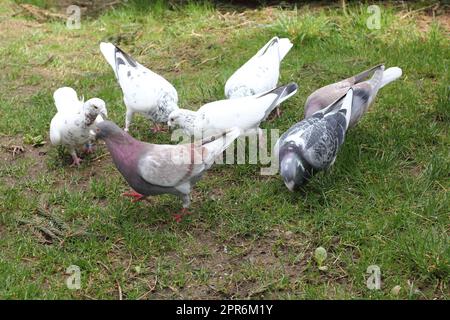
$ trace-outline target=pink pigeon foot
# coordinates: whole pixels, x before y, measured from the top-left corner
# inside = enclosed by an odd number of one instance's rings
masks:
[[[277,107],[276,110],[276,114],[279,119],[281,116],[281,112],[282,114],[280,107]]]
[[[153,128],[150,130],[154,133],[163,132],[167,132],[167,128],[165,128],[156,123],[155,123]]]
[[[141,194],[136,192],[133,190],[132,190],[128,192],[124,192],[122,195],[124,196],[133,197],[132,202],[137,202],[142,200],[146,197],[145,196]]]
[[[187,208],[182,208],[182,210],[177,214],[173,214],[173,219],[178,223],[182,221],[182,219],[185,215],[189,215],[192,214]]]
[[[76,156],[71,157],[73,158],[73,161],[71,165],[69,166],[73,167],[77,166],[77,167],[81,165],[81,163],[82,159]]]
[[[83,148],[83,152],[86,154],[91,154],[95,152],[96,148],[95,146],[89,143],[90,144],[85,144]]]
[[[274,121],[276,118],[280,118],[281,116],[281,112],[280,107],[276,107],[276,112],[275,114],[270,116],[269,121],[270,122]]]

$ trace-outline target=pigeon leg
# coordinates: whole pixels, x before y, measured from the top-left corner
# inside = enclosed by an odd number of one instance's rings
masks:
[[[132,111],[128,110],[127,109],[126,115],[125,126],[124,131],[128,132],[129,130],[129,129],[133,116],[134,113]]]
[[[153,128],[151,129],[153,133],[163,132],[167,132],[167,129],[166,128],[161,126],[157,123],[155,123]]]
[[[73,150],[72,149],[71,154],[73,161],[71,165],[71,167],[78,166],[80,166],[82,160],[77,155],[75,150]]]
[[[269,122],[271,122],[275,120],[276,118],[280,118],[281,117],[281,113],[282,113],[279,105],[278,107],[277,105],[276,109],[276,113],[271,114],[269,118],[268,119]]]
[[[94,153],[96,148],[95,147],[91,142],[87,143],[86,143],[83,148],[83,152],[87,154],[91,154]]]
[[[182,221],[183,216],[192,214],[189,210],[188,212],[188,208],[190,204],[190,198],[189,194],[182,196],[183,206],[183,207],[180,212],[181,213],[175,214],[173,215],[173,219],[178,223]]]
[[[145,196],[141,194],[136,192],[133,190],[132,190],[128,192],[124,192],[122,195],[124,196],[133,197],[132,202],[137,202],[142,200],[145,199]]]
[[[277,106],[276,109],[276,114],[279,119],[281,116],[281,110],[279,106]]]
[[[173,214],[173,218],[177,223],[181,222],[183,217],[186,215],[191,215],[192,213],[186,208],[182,208],[180,212],[181,213],[175,214]]]

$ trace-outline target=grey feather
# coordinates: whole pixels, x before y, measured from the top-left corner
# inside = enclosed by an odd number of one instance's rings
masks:
[[[97,137],[105,141],[114,163],[119,171],[131,187],[137,192],[146,197],[161,194],[171,194],[182,198],[184,208],[190,204],[189,195],[193,186],[212,165],[215,158],[223,152],[239,135],[239,130],[233,129],[223,135],[208,139],[200,143],[173,145],[161,145],[145,143],[132,138],[129,134],[120,129],[117,125],[109,121],[103,121],[97,125],[98,129]]]
[[[360,120],[374,100],[381,85],[384,69],[384,65],[380,64],[356,75],[333,84],[328,85],[317,90],[308,97],[305,106],[305,118],[311,117],[315,113],[321,110],[340,97],[344,95],[350,88],[354,88],[354,101],[350,123],[350,127],[354,127]],[[371,79],[364,81],[367,77],[373,72],[373,75]]]
[[[341,97],[336,100],[326,108],[317,112],[311,117],[303,120],[293,126],[282,135],[277,144],[279,154],[280,168],[280,172],[287,187],[292,191],[308,181],[316,172],[327,169],[334,163],[340,147],[344,141],[346,132],[350,123],[350,116],[354,99],[353,91],[351,88],[345,96]]]

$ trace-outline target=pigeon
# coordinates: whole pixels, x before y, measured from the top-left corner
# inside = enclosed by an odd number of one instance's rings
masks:
[[[137,62],[126,53],[118,47],[110,43],[101,42],[100,49],[103,55],[114,71],[116,77],[123,93],[123,97],[126,109],[125,131],[128,131],[134,114],[139,113],[143,115],[154,123],[155,127],[153,129],[154,133],[162,130],[158,123],[166,123],[171,112],[178,109],[178,95],[176,89],[165,79]]]
[[[182,216],[189,213],[187,210],[190,205],[190,193],[193,186],[212,165],[216,157],[220,155],[240,134],[239,128],[232,128],[222,135],[207,138],[203,140],[188,144],[172,145],[163,145],[146,143],[135,139],[112,122],[105,120],[98,124],[96,130],[90,133],[95,137],[104,140],[116,167],[133,190],[122,195],[133,197],[135,201],[140,201],[150,196],[162,194],[171,194],[180,197],[183,203],[183,208],[180,214],[174,215],[175,220],[180,221]]]
[[[227,81],[225,85],[225,96],[229,99],[244,97],[262,93],[275,88],[278,82],[280,65],[281,61],[293,46],[289,39],[285,38],[281,39],[274,37],[249,60],[236,71]]]
[[[316,112],[322,109],[341,96],[352,86],[355,98],[353,105],[352,113],[350,123],[350,129],[356,125],[373,102],[379,89],[402,76],[402,69],[395,67],[391,67],[384,71],[384,65],[381,64],[342,81],[328,85],[317,90],[308,97],[305,104],[305,118],[311,117]],[[374,73],[371,79],[364,81],[373,71]]]
[[[280,173],[284,180],[285,184],[290,191],[294,191],[307,182],[316,172],[327,169],[332,166],[336,158],[339,148],[344,141],[345,135],[350,123],[352,108],[354,97],[354,91],[351,87],[345,96],[341,97],[324,109],[318,111],[308,118],[304,119],[293,126],[284,133],[277,142],[275,146],[275,151],[279,157]]]
[[[170,114],[168,123],[169,127],[179,126],[187,135],[204,136],[219,134],[228,129],[235,126],[241,129],[243,135],[250,135],[260,130],[259,125],[272,111],[278,105],[292,96],[297,92],[298,87],[296,83],[292,83],[274,89],[264,93],[247,97],[225,100],[221,100],[205,104],[196,111],[181,109],[174,111]]]
[[[90,130],[95,127],[100,115],[107,116],[107,111],[105,103],[102,99],[96,98],[89,99],[85,102],[79,99],[74,89],[67,87],[63,87],[56,90],[53,95],[57,112],[50,122],[50,140],[53,145],[65,145],[69,150],[73,160],[72,166],[81,164],[81,159],[77,156],[76,149],[79,146],[86,145],[90,146],[91,142]],[[87,147],[87,153],[91,149]]]

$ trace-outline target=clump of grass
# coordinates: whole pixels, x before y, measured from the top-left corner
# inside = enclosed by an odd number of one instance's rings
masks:
[[[404,263],[423,280],[430,280],[437,279],[447,284],[450,279],[450,242],[446,231],[438,228],[434,228],[426,231],[416,228],[410,231],[410,234],[404,237],[399,241],[398,254],[401,259],[402,263]]]
[[[283,11],[280,12],[276,21],[272,28],[273,31],[280,35],[289,37],[293,41],[296,43],[302,43],[312,41],[319,41],[330,37],[338,31],[338,25],[326,14],[323,11],[315,12],[308,10],[299,11],[297,8],[292,12],[287,13]]]

